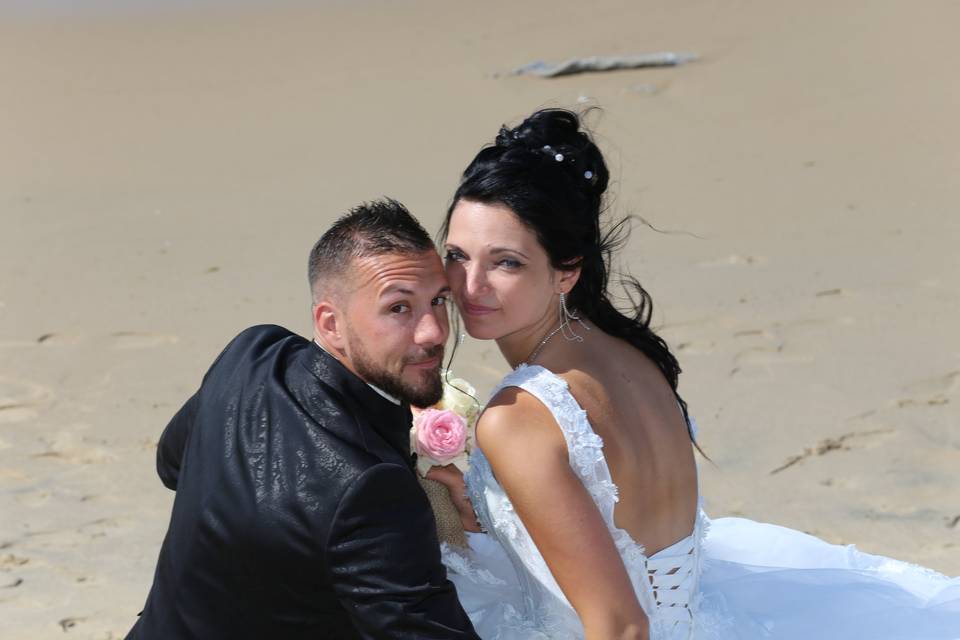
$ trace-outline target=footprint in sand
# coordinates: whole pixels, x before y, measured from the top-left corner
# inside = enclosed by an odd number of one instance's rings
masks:
[[[41,490],[24,492],[15,497],[16,502],[24,506],[32,508],[38,508],[48,503],[52,495],[51,491]]]
[[[707,355],[711,354],[715,351],[716,343],[709,342],[681,341],[676,343],[674,348],[676,351],[685,355]]]
[[[129,528],[129,520],[118,518],[101,518],[82,525],[77,528],[76,532],[91,538],[106,537],[109,533],[116,532]]]
[[[723,333],[723,329],[735,323],[735,320],[729,317],[720,318],[714,317],[706,317],[660,325],[657,329],[658,333],[668,341],[672,348],[687,355],[708,355],[714,353],[718,344],[717,339]],[[726,344],[725,334],[721,339],[721,344]]]
[[[938,393],[946,395],[952,395],[960,391],[960,370],[949,372],[945,374],[923,379],[910,384],[903,388],[910,393]]]
[[[949,404],[952,397],[956,396],[960,390],[960,371],[952,371],[945,374],[920,380],[903,387],[906,397],[896,400],[896,407],[901,408],[923,406],[939,406]]]
[[[73,549],[87,545],[91,542],[104,538],[115,538],[119,539],[128,534],[131,527],[131,521],[127,519],[111,518],[102,518],[92,521],[57,529],[33,530],[25,532],[23,536],[31,548],[48,549],[54,549],[60,552],[65,549]]]
[[[0,405],[0,424],[22,422],[34,419],[39,415],[37,410],[28,405],[16,404],[7,404],[5,405]]]
[[[13,554],[0,555],[0,571],[9,571],[17,567],[25,565],[29,562],[29,558],[17,556]]]
[[[59,625],[64,632],[67,632],[74,627],[78,625],[77,624],[86,620],[86,618],[80,617],[67,617],[69,618],[64,618],[58,621]]]
[[[50,399],[53,395],[52,391],[45,386],[27,381],[0,377],[0,424],[21,422],[35,418],[39,415],[39,411]]]
[[[179,336],[174,335],[149,332],[123,331],[111,333],[112,344],[112,348],[119,349],[137,349],[150,348],[179,343]]]
[[[827,477],[820,481],[819,484],[824,487],[830,488],[849,489],[858,488],[860,485],[856,479],[841,477]]]
[[[713,268],[716,267],[745,266],[765,263],[768,260],[764,257],[756,256],[744,256],[735,254],[720,258],[696,263],[696,266]]]
[[[18,587],[24,583],[24,580],[21,578],[12,578],[9,582],[5,583],[0,583],[0,589],[7,589],[14,588]]]
[[[774,341],[778,339],[773,333],[764,329],[748,329],[744,330],[740,330],[733,333],[734,338],[743,338],[747,337],[751,338],[756,337],[762,338],[768,341]]]
[[[822,290],[815,293],[814,295],[819,298],[826,297],[830,297],[843,296],[847,295],[846,290],[839,288],[831,288],[833,289]]]
[[[845,316],[813,317],[803,317],[789,321],[773,323],[775,327],[779,330],[807,329],[811,328],[828,327],[833,325],[850,326],[857,324],[858,320],[855,316],[843,315]]]
[[[804,355],[792,354],[786,351],[787,343],[776,329],[752,328],[735,331],[732,336],[739,342],[750,344],[736,352],[733,357],[735,367],[734,372],[738,372],[744,366],[756,365],[763,366],[774,364],[779,364],[803,362],[810,362],[814,358]]]
[[[40,345],[47,347],[71,346],[79,344],[84,341],[84,336],[76,333],[68,332],[61,332],[57,331],[40,334],[36,338],[28,340],[12,340],[0,341],[0,349],[5,348],[34,348]]]
[[[782,472],[812,457],[823,456],[838,451],[851,451],[855,449],[874,448],[886,440],[896,435],[896,430],[888,428],[880,428],[856,431],[843,434],[837,437],[827,438],[820,441],[812,447],[807,447],[800,453],[789,457],[778,467],[770,471],[768,475],[774,475]],[[831,486],[827,484],[823,486]]]
[[[815,357],[804,354],[792,354],[787,351],[785,343],[774,346],[763,346],[751,347],[738,352],[733,356],[736,367],[752,365],[803,364],[814,362]]]
[[[46,346],[56,347],[61,346],[71,346],[82,343],[84,339],[80,334],[65,332],[51,332],[40,335],[36,339],[36,343]]]
[[[0,340],[0,349],[25,348],[31,348],[37,345],[36,341],[30,340]]]
[[[0,555],[0,572],[7,573],[14,571],[25,565],[29,562],[29,558],[18,556],[11,554]],[[15,576],[4,576],[0,581],[0,589],[12,589],[20,586],[24,582],[23,578]]]
[[[139,451],[155,451],[157,448],[159,443],[159,439],[155,437],[148,437],[140,439],[137,443],[137,447]]]
[[[95,464],[109,462],[116,459],[115,455],[108,450],[95,444],[91,444],[89,440],[72,432],[61,432],[50,438],[44,438],[43,442],[48,446],[45,451],[33,455],[34,458],[52,458],[76,464]],[[76,428],[86,428],[81,425]]]
[[[0,468],[0,481],[7,480],[11,480],[16,481],[21,480],[25,480],[29,478],[28,474],[25,473],[16,469],[4,468]]]

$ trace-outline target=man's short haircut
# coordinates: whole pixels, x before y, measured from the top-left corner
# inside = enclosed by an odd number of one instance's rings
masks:
[[[325,283],[342,282],[355,259],[388,254],[418,254],[434,248],[431,237],[402,204],[389,198],[360,204],[341,217],[320,237],[311,250],[308,265],[308,278],[314,303],[319,302],[319,296],[325,295]]]

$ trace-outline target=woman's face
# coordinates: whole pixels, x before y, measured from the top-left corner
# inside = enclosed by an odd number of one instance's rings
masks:
[[[550,265],[548,256],[532,231],[527,228],[509,208],[496,204],[484,204],[468,200],[459,200],[451,215],[445,247],[447,276],[467,332],[476,339],[497,339],[543,322],[550,310],[556,311],[557,273]]]

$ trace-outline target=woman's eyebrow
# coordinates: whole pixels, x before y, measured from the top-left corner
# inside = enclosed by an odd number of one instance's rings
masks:
[[[529,259],[524,253],[516,249],[505,247],[493,247],[490,252],[491,254],[495,254],[507,252],[518,254],[524,258]]]

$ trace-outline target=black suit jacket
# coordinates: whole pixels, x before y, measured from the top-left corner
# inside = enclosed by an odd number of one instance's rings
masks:
[[[390,403],[315,344],[276,326],[257,326],[243,332],[228,345],[206,375],[198,392],[186,402],[164,431],[158,447],[157,468],[163,483],[176,492],[170,525],[160,553],[154,580],[144,611],[127,638],[147,640],[204,639],[477,638],[441,562],[432,512],[411,468],[408,437],[411,415],[408,406]]]

